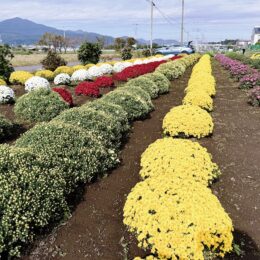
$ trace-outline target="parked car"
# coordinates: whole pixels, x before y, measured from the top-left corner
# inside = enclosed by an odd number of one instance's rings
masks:
[[[167,55],[172,54],[177,55],[182,53],[185,54],[191,54],[195,52],[192,46],[191,45],[187,46],[175,45],[171,46],[167,46],[160,48],[156,49],[155,52],[157,54]]]

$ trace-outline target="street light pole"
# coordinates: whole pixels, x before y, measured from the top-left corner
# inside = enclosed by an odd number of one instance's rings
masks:
[[[153,48],[153,9],[154,5],[153,0],[151,0],[151,21],[150,36],[150,52],[152,56]]]
[[[182,0],[182,15],[181,30],[181,45],[183,45],[184,41],[183,43],[184,39],[183,38],[184,34],[183,36],[184,32],[184,0]]]

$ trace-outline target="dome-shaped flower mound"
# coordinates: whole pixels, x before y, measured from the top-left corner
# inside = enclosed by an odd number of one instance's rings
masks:
[[[102,70],[100,67],[95,65],[95,66],[90,67],[88,70],[88,72],[91,78],[94,78],[99,77],[103,75]]]
[[[32,77],[33,77],[33,74],[30,73],[26,71],[14,71],[16,72],[12,72],[10,76],[9,81],[13,84],[20,84],[24,85],[26,81]]]
[[[163,125],[164,133],[173,137],[176,136],[191,137],[195,137],[199,138],[207,136],[213,133],[213,122],[210,114],[206,111],[197,106],[189,105],[182,105],[173,108],[165,117],[163,121]]]
[[[85,69],[81,69],[77,70],[73,73],[71,77],[71,81],[77,82],[81,81],[85,81],[86,80],[91,79],[90,73]]]
[[[159,72],[166,76],[168,80],[172,80],[177,78],[181,76],[185,71],[186,68],[183,63],[182,63],[178,61],[171,61],[160,65],[156,70],[156,72]]]
[[[57,85],[69,85],[71,82],[71,78],[69,74],[65,73],[60,73],[62,74],[58,74],[54,79],[54,84]]]
[[[136,232],[140,247],[149,250],[160,259],[204,259],[203,255],[203,251],[207,249],[221,256],[232,250],[232,233],[233,229],[232,222],[228,215],[222,207],[216,196],[213,195],[210,189],[199,183],[189,180],[169,178],[167,174],[161,173],[159,176],[147,179],[137,184],[128,196],[124,209],[124,222],[129,228],[131,232]]]
[[[38,76],[34,76],[32,77],[25,82],[25,91],[28,92],[42,88],[46,89],[50,89],[50,84],[47,79],[46,79]]]
[[[111,74],[113,70],[113,66],[109,64],[103,64],[100,66],[100,70],[101,70],[103,75],[107,74]]]
[[[3,80],[0,76],[0,84],[1,86],[5,86],[6,84],[5,80]]]
[[[14,92],[11,88],[6,86],[0,85],[0,104],[5,104],[14,102],[15,98],[15,96]]]
[[[143,76],[146,77],[150,79],[156,84],[159,89],[159,94],[163,94],[169,92],[170,85],[170,81],[168,80],[166,76],[159,72],[152,72],[154,73],[150,73]]]
[[[83,65],[76,65],[72,67],[72,68],[74,72],[78,70],[85,69],[86,70],[85,66]]]
[[[186,95],[183,100],[183,105],[193,105],[198,106],[208,111],[212,111],[213,109],[213,102],[212,98],[204,91],[199,89],[196,91],[189,91]]]
[[[15,114],[20,121],[25,122],[31,123],[38,122],[49,121],[53,118],[57,116],[60,112],[68,108],[69,106],[60,96],[58,93],[48,90],[49,89],[40,88],[40,89],[30,92],[18,98],[16,103],[14,109]]]
[[[36,76],[42,77],[48,80],[48,81],[52,81],[54,78],[54,72],[53,72],[50,70],[40,70],[36,72],[35,75]]]
[[[208,153],[206,148],[202,147],[199,143],[188,140],[168,138],[159,139],[149,146],[142,155],[141,160],[141,168],[140,174],[142,178],[154,177],[163,173],[169,173],[172,178],[181,178],[185,180],[189,179],[194,180],[203,184],[206,186],[219,176],[220,172],[217,165],[212,162],[211,155]]]
[[[126,68],[133,65],[132,63],[128,62],[118,62],[114,64],[113,69],[114,72],[118,73],[122,71]]]
[[[60,73],[65,73],[69,75],[70,76],[73,74],[74,70],[72,67],[66,66],[61,66],[57,68],[54,72],[55,75],[62,74]]]
[[[149,94],[151,98],[157,98],[159,94],[159,89],[155,83],[150,79],[146,77],[142,76],[139,77],[134,79],[129,80],[126,85],[126,86],[130,87],[133,86],[142,88],[145,91]]]

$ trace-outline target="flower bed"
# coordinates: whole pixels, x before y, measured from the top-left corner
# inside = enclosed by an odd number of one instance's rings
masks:
[[[119,161],[117,151],[122,141],[121,137],[129,128],[127,124],[121,127],[127,119],[131,120],[149,115],[152,103],[149,94],[140,88],[136,87],[123,87],[108,94],[99,100],[93,101],[91,106],[86,105],[80,108],[76,108],[65,111],[50,122],[38,124],[17,140],[15,146],[0,146],[0,187],[4,192],[0,193],[0,205],[2,209],[0,219],[0,229],[6,232],[1,232],[0,249],[9,255],[18,256],[22,245],[31,241],[38,230],[43,228],[56,219],[65,219],[68,215],[68,206],[66,200],[69,193],[74,190],[79,184],[88,182],[97,176],[116,166]],[[94,102],[102,102],[102,111],[92,107]],[[123,112],[121,116],[116,116],[118,105]],[[29,95],[38,92],[33,90]]]

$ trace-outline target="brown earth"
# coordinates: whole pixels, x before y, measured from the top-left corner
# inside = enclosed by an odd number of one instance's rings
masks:
[[[79,259],[92,259],[113,260],[132,259],[136,256],[143,256],[147,254],[137,248],[135,238],[129,234],[123,224],[122,211],[127,196],[136,183],[140,181],[138,173],[140,169],[139,163],[141,154],[147,146],[162,136],[162,120],[165,115],[173,106],[180,105],[184,94],[183,91],[191,74],[188,70],[182,78],[173,82],[173,86],[169,94],[165,95],[154,101],[155,110],[147,120],[134,122],[133,130],[121,153],[122,162],[120,166],[111,172],[107,177],[85,187],[83,199],[78,205],[68,221],[56,229],[49,235],[38,240],[28,255],[22,259],[66,259],[70,260]],[[218,182],[213,185],[213,190],[232,219],[236,230],[235,235],[235,241],[243,251],[242,255],[238,256],[234,254],[225,257],[225,259],[260,259],[259,249],[260,245],[260,229],[259,173],[260,163],[259,156],[260,130],[259,109],[250,106],[246,103],[247,99],[245,92],[237,89],[237,84],[230,80],[228,74],[214,61],[214,74],[216,78],[218,87],[218,94],[214,101],[215,109],[212,114],[215,122],[215,131],[212,137],[203,139],[199,142],[207,147],[220,167],[223,173]]]

